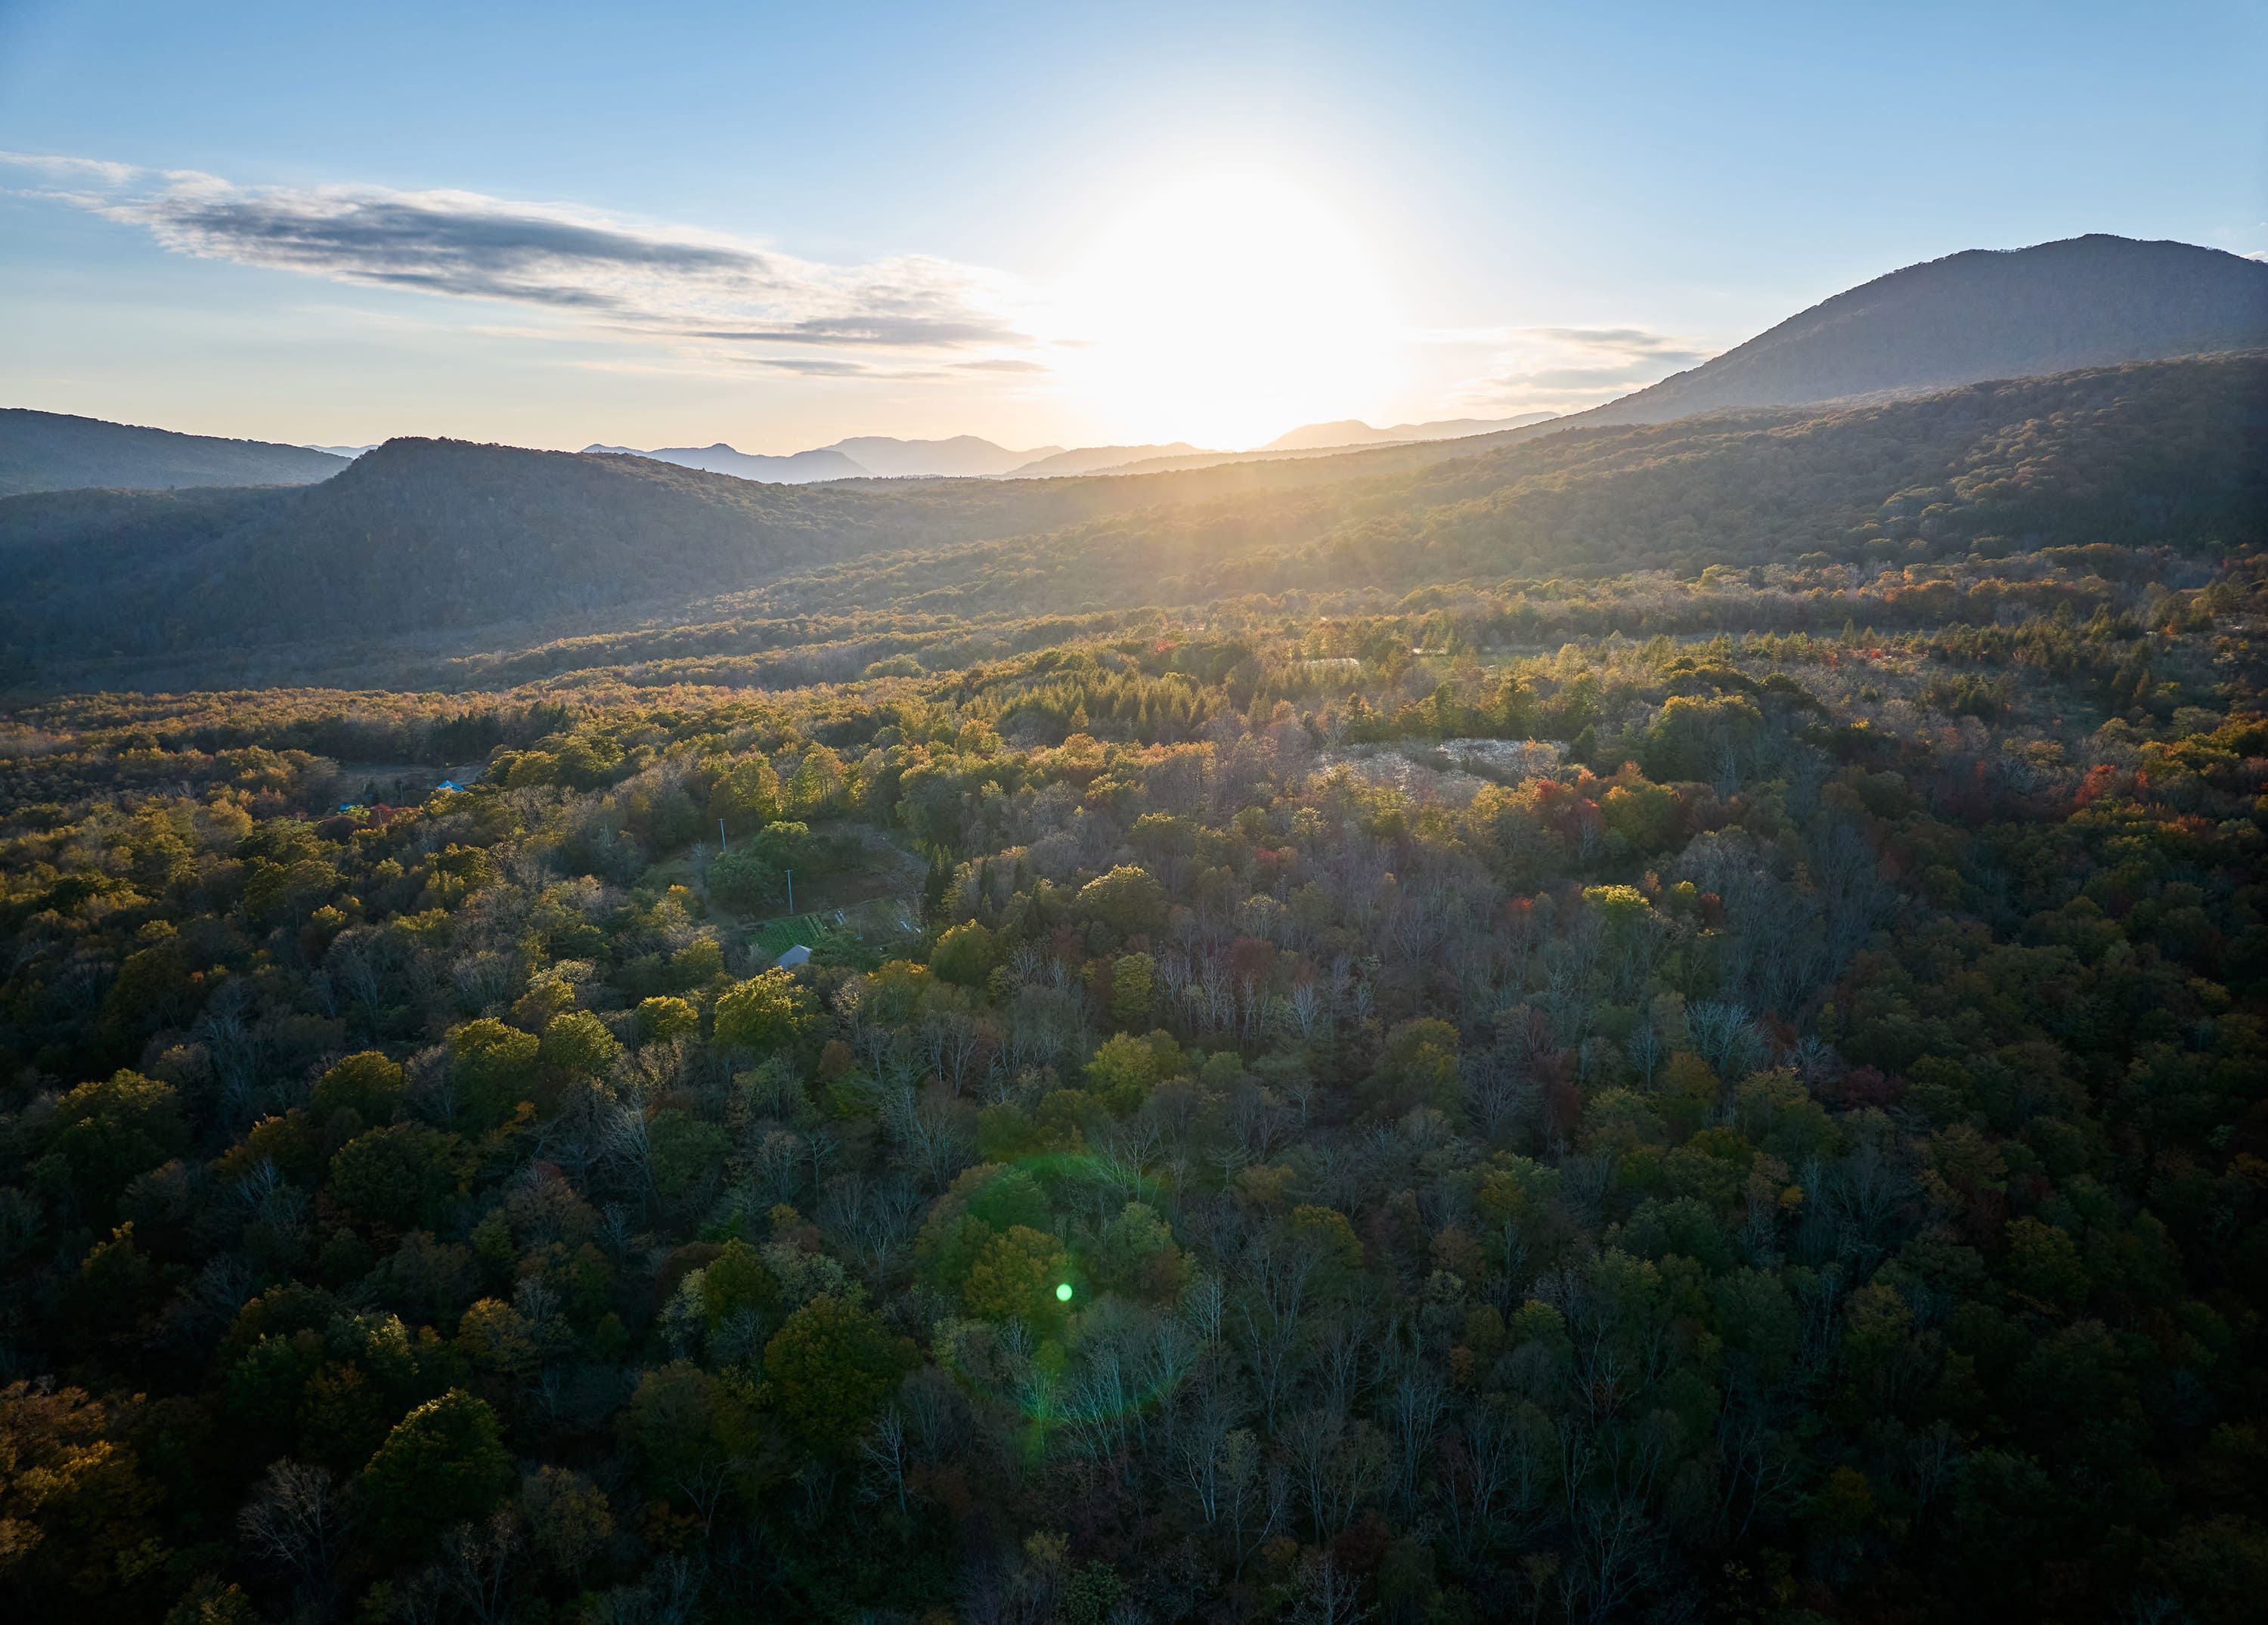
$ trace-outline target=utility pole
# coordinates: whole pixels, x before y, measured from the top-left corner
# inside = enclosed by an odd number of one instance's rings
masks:
[[[791,921],[794,914],[792,887],[792,870],[785,870],[787,891],[787,912]]]

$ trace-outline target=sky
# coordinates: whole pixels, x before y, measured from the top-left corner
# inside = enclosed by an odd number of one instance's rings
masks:
[[[784,453],[859,434],[985,437],[1011,447],[1167,442],[1242,448],[1314,420],[1402,422],[1580,408],[1692,365],[1837,291],[1911,262],[2102,231],[2268,255],[2268,6],[2247,4],[1675,4],[969,6],[418,4],[350,7],[0,0],[0,403],[292,444],[358,445],[416,433],[541,446],[710,445]]]

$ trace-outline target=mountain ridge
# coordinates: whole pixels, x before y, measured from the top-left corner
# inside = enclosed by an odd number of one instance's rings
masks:
[[[24,408],[0,408],[0,496],[53,490],[96,488],[165,489],[255,485],[299,485],[328,478],[348,466],[349,459],[304,446],[199,435]]]
[[[671,447],[648,451],[597,444],[583,448],[582,455],[631,456],[759,482],[796,484],[871,477],[871,471],[834,448],[817,448],[783,456],[743,453],[721,440],[706,447]]]
[[[1563,424],[1666,422],[1697,412],[1814,404],[1931,391],[1986,379],[2042,376],[2174,356],[2246,349],[2268,344],[2268,263],[2197,245],[2092,233],[2011,250],[1972,249],[1904,267],[1835,294],[1703,364],[1596,408],[1559,420]]]
[[[2268,534],[2268,355],[2177,359],[1990,384],[1861,408],[1785,408],[1458,443],[1454,457],[1409,445],[1153,476],[771,485],[643,460],[410,439],[389,442],[335,480],[293,490],[47,493],[0,500],[0,562],[18,587],[0,602],[0,642],[20,673],[82,670],[107,688],[139,672],[300,680],[353,659],[419,658],[685,622],[731,600],[791,619],[847,614],[983,619],[1322,589],[1403,592],[1431,583],[1780,559],[1910,557],[1957,510],[1959,532],[2244,546]]]
[[[1303,425],[1254,450],[1257,452],[1318,450],[1367,445],[1464,438],[1524,427],[1562,415],[1555,412],[1537,411],[1494,419],[1465,418],[1440,420],[1376,428],[1361,420],[1351,419]]]

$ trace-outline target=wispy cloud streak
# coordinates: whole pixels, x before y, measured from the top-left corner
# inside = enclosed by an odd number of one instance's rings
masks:
[[[1577,410],[1610,400],[1707,359],[1712,352],[1687,339],[1638,327],[1567,327],[1541,326],[1443,332],[1432,335],[1436,342],[1469,348],[1484,357],[1485,372],[1467,387],[1464,397],[1472,403],[1502,410],[1533,409]]]
[[[19,189],[146,230],[162,246],[179,254],[318,276],[328,281],[539,307],[587,322],[711,349],[787,347],[793,350],[905,356],[985,353],[1040,369],[1036,342],[1018,320],[1029,293],[1005,275],[931,256],[904,255],[860,266],[834,266],[792,256],[719,232],[624,219],[569,205],[514,202],[460,191],[407,192],[371,187],[247,188],[196,172],[149,170],[82,158],[0,153],[0,161],[33,182]],[[798,365],[807,375],[855,375],[866,364],[846,359],[832,366]]]

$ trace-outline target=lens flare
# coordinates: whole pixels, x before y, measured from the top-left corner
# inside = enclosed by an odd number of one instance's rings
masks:
[[[1070,1283],[1066,1282],[1058,1284],[1055,1290],[1055,1295],[1058,1301],[1068,1303],[1073,1296],[1073,1288]]]

